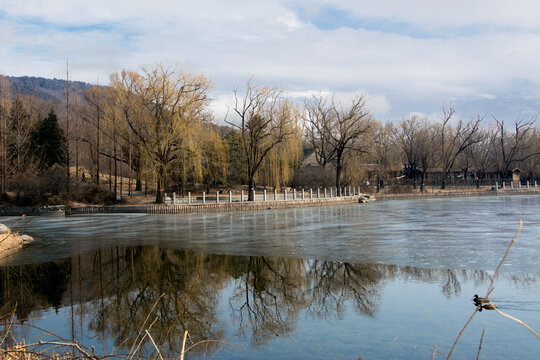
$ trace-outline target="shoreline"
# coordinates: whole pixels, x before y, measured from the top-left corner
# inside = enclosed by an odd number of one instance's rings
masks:
[[[167,205],[163,204],[157,205],[115,205],[109,206],[93,205],[74,207],[35,207],[31,208],[13,207],[0,208],[0,216],[66,216],[79,215],[135,213],[158,214],[182,214],[250,211],[258,211],[276,209],[283,209],[340,205],[378,201],[426,199],[469,197],[500,196],[540,195],[540,189],[517,189],[500,191],[488,190],[474,190],[446,192],[421,193],[384,194],[370,195],[366,194],[340,197],[287,200],[246,202],[229,202],[197,204]]]
[[[495,196],[508,196],[531,195],[540,195],[540,189],[535,190],[534,188],[532,189],[528,189],[498,190],[481,190],[465,191],[425,193],[414,193],[392,194],[380,194],[374,197],[376,201],[403,200],[421,199],[440,198],[476,197]]]
[[[321,198],[289,200],[241,202],[181,205],[166,205],[162,204],[158,205],[120,206],[90,206],[65,209],[65,216],[80,215],[126,213],[165,214],[215,213],[220,212],[259,211],[277,209],[283,209],[326,206],[361,203],[374,200],[372,196],[358,195],[353,196],[349,196],[330,198]]]

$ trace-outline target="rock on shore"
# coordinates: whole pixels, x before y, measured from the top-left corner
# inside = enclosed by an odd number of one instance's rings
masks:
[[[16,232],[12,232],[6,225],[0,223],[0,257],[3,257],[22,248],[26,244],[30,243],[33,239],[30,235],[20,235]]]

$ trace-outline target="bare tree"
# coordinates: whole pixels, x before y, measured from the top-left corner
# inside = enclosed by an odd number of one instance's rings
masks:
[[[485,178],[490,170],[494,169],[497,162],[495,150],[497,143],[497,128],[493,127],[489,127],[480,131],[480,141],[473,144],[464,151],[464,155],[472,165],[476,181],[476,187],[480,188],[480,181]]]
[[[319,163],[324,166],[330,162],[336,170],[335,183],[337,187],[341,187],[341,176],[347,156],[352,153],[361,154],[367,153],[371,145],[373,138],[370,134],[374,128],[374,122],[366,104],[365,96],[359,95],[352,99],[350,106],[346,107],[336,103],[334,97],[330,101],[321,95],[313,98],[305,104],[306,112],[306,135],[309,141],[315,149]]]
[[[540,172],[540,164],[537,160],[537,156],[532,156],[522,162],[522,169],[527,175],[530,180],[536,178]],[[536,131],[531,140],[532,144],[531,152],[540,153],[540,132]]]
[[[499,143],[497,152],[499,159],[500,175],[503,179],[507,177],[511,167],[538,155],[540,155],[540,151],[535,146],[535,140],[536,131],[535,124],[536,118],[531,119],[530,121],[518,120],[514,122],[513,131],[508,131],[503,120],[496,119],[493,115],[493,118],[497,124],[498,140]]]
[[[441,188],[446,189],[446,180],[448,172],[452,169],[458,156],[470,146],[475,143],[480,141],[479,134],[479,127],[481,122],[485,116],[478,115],[466,123],[462,118],[455,119],[455,109],[451,104],[449,107],[443,106],[441,112],[441,122],[438,128],[438,134],[440,150],[439,154],[442,171],[442,177]]]
[[[65,148],[66,156],[66,190],[68,197],[70,192],[70,163],[71,165],[70,156],[70,135],[71,137],[70,128],[70,92],[69,69],[69,65],[66,60],[66,78],[65,95],[66,105],[65,109],[66,119],[66,150]]]
[[[418,117],[413,115],[409,118],[403,119],[398,126],[394,128],[393,139],[394,137],[394,142],[400,150],[403,157],[404,167],[404,175],[408,178],[413,179],[414,188],[416,189],[417,174],[419,159],[418,161],[417,138],[420,125],[420,121]]]
[[[392,123],[388,123],[384,125],[380,124],[376,127],[374,142],[373,154],[375,162],[377,166],[377,175],[378,179],[377,186],[378,191],[385,178],[387,178],[395,164],[396,154],[396,150],[393,143],[393,139],[394,127]]]
[[[426,116],[420,119],[418,130],[415,137],[416,147],[415,151],[419,166],[421,171],[420,191],[424,191],[426,174],[434,159],[434,153],[435,151],[434,144],[436,133],[433,125]]]
[[[30,148],[29,144],[31,131],[31,126],[30,115],[26,110],[21,99],[17,98],[13,102],[9,114],[9,126],[7,130],[8,162],[11,166],[10,172],[15,175],[19,175],[25,171],[29,160],[30,152]]]
[[[256,86],[251,78],[247,83],[245,93],[242,97],[235,89],[235,104],[233,108],[234,119],[227,117],[224,121],[239,131],[242,149],[246,160],[246,171],[249,189],[248,201],[253,201],[253,191],[255,184],[255,178],[264,161],[273,148],[298,134],[297,125],[298,113],[292,104],[283,97],[283,92],[274,88]]]
[[[327,97],[320,95],[318,96],[313,96],[310,100],[305,102],[305,118],[306,124],[305,128],[306,138],[313,148],[317,162],[324,167],[331,162],[335,152],[334,148],[330,141],[330,138],[327,134],[332,127],[332,119],[333,113]]]
[[[83,116],[83,121],[90,127],[88,136],[81,141],[88,143],[90,151],[90,156],[93,164],[95,177],[95,182],[99,187],[101,167],[100,159],[102,132],[104,112],[103,90],[98,85],[92,87],[84,92],[85,101],[88,105],[86,113]]]
[[[1,193],[4,194],[6,192],[7,178],[8,158],[7,160],[7,134],[8,122],[9,102],[11,95],[11,85],[8,79],[4,76],[0,75],[0,157],[0,171],[1,183],[0,181]]]

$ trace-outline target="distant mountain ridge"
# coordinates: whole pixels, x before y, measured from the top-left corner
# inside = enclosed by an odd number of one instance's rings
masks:
[[[27,76],[17,77],[7,76],[7,78],[10,82],[12,96],[14,97],[18,94],[22,94],[34,96],[46,102],[65,102],[66,90],[66,79],[50,79],[39,77],[31,77]],[[91,87],[93,84],[77,81],[70,81],[69,82],[71,94],[76,94],[82,97],[83,91]]]

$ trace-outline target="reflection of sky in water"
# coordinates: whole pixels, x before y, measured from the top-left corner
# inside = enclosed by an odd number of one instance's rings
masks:
[[[540,233],[540,197],[513,196],[380,202],[345,206],[262,211],[258,212],[150,216],[146,215],[117,215],[62,218],[34,218],[26,225],[24,231],[36,237],[37,241],[26,250],[7,260],[8,263],[25,263],[52,260],[107,246],[158,245],[162,247],[200,251],[207,253],[247,256],[279,256],[308,259],[319,259],[360,263],[374,263],[433,268],[494,269],[518,227],[520,218],[524,221],[524,227],[505,264],[503,271],[518,271],[540,273],[540,244],[538,240]],[[18,220],[11,218],[5,222],[12,224]]]
[[[348,297],[339,311],[333,310],[318,314],[313,307],[305,306],[301,307],[288,325],[293,330],[283,332],[278,329],[254,345],[251,322],[243,322],[233,310],[237,310],[240,304],[235,296],[238,287],[242,288],[244,279],[225,278],[223,283],[228,284],[218,292],[216,310],[218,317],[215,322],[224,326],[223,340],[231,339],[230,343],[239,349],[225,347],[216,358],[227,359],[309,358],[314,359],[387,359],[391,358],[410,359],[429,358],[435,345],[443,352],[448,351],[460,330],[474,310],[471,294],[478,293],[483,294],[488,286],[487,274],[476,274],[470,271],[449,272],[442,270],[399,268],[388,269],[383,267],[381,271],[389,271],[390,277],[382,278],[378,284],[379,292],[375,299],[374,312],[370,315],[360,311],[356,302]],[[454,358],[472,358],[476,353],[482,328],[486,329],[481,357],[488,359],[507,358],[531,359],[540,352],[540,344],[532,334],[519,325],[491,311],[484,311],[478,314],[466,331],[456,350]],[[114,345],[114,334],[91,331],[86,325],[95,320],[101,305],[100,299],[94,299],[82,305],[84,315],[81,319],[81,305],[76,303],[74,307],[74,323],[71,322],[72,311],[69,305],[63,305],[57,313],[53,310],[32,313],[41,317],[29,323],[55,331],[60,337],[71,338],[72,324],[79,341],[86,345],[95,345],[97,353],[110,353]],[[536,275],[520,275],[505,273],[497,283],[492,299],[503,310],[534,326],[540,323],[540,286]],[[445,287],[448,274],[457,280],[449,289]],[[333,291],[337,296],[343,289],[336,287]],[[191,358],[202,358],[202,354],[192,354]],[[120,348],[116,353],[125,353],[128,349]],[[104,303],[108,305],[110,299],[105,299]],[[247,325],[240,330],[241,325]]]

